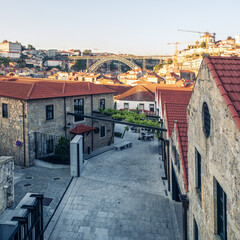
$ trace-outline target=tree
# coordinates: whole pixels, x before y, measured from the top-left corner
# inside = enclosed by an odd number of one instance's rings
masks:
[[[70,157],[70,140],[66,137],[61,137],[58,141],[58,142],[55,148],[55,156],[62,160],[63,161],[69,161]]]
[[[164,64],[159,64],[155,66],[154,69],[155,72],[162,68],[163,68]]]
[[[85,49],[83,52],[83,55],[88,56],[86,55],[91,55],[92,51],[90,50]]]
[[[229,37],[228,35],[227,40],[232,40],[233,39],[230,35]]]
[[[168,59],[167,62],[167,64],[171,65],[173,62],[173,60],[172,59]]]
[[[27,49],[30,50],[35,50],[35,47],[32,46],[34,45],[28,44]]]
[[[206,42],[204,40],[200,45],[201,48],[206,48]]]

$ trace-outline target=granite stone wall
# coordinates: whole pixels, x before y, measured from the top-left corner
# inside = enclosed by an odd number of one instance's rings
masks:
[[[193,239],[194,230],[193,229],[193,218],[196,222],[199,230],[200,239],[220,239],[217,233],[217,206],[216,201],[217,197],[216,184],[219,183],[227,196],[227,238],[234,240],[239,239],[240,233],[240,163],[239,159],[240,147],[240,133],[236,125],[226,104],[223,99],[215,82],[206,64],[203,60],[196,82],[187,110],[188,128],[188,141],[189,183],[189,200],[190,202],[188,215],[189,219],[189,239]],[[202,106],[205,101],[208,106],[211,118],[211,124],[210,135],[207,139],[203,131],[203,117]],[[196,188],[196,170],[195,155],[196,149],[201,155],[201,175],[202,189],[200,193]]]
[[[1,156],[0,159],[0,216],[6,208],[11,206],[13,204],[14,198],[14,184],[13,180],[14,162],[12,157]]]

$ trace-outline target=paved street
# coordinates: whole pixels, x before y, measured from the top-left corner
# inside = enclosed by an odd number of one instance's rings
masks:
[[[135,239],[154,240],[158,239],[165,240],[175,240],[180,239],[177,224],[173,203],[166,195],[166,188],[161,178],[163,175],[163,170],[162,163],[157,152],[157,141],[144,142],[137,140],[139,134],[131,133],[127,133],[124,140],[129,140],[133,143],[132,148],[125,149],[120,151],[111,150],[89,159],[82,178],[74,178],[65,196],[51,222],[45,234],[45,239],[79,239],[88,240],[92,239],[103,240],[120,240]]]
[[[44,197],[50,200],[44,207],[44,227],[52,215],[55,209],[66,189],[71,179],[69,169],[50,169],[38,167],[23,168],[19,166],[15,165],[14,174],[14,204],[11,208],[15,208],[25,195],[25,194],[29,192],[34,193],[39,193],[44,194]]]

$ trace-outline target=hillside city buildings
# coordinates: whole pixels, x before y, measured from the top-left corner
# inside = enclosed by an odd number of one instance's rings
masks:
[[[98,116],[100,110],[114,109],[144,113],[149,117],[153,116],[159,120],[159,125],[168,131],[158,136],[161,141],[161,146],[168,191],[172,200],[182,203],[183,227],[184,239],[197,239],[232,240],[239,239],[240,233],[240,166],[239,162],[240,114],[240,36],[216,42],[215,36],[206,32],[195,45],[189,45],[187,49],[177,51],[171,61],[166,61],[153,71],[141,68],[137,68],[118,74],[105,74],[97,72],[71,71],[64,71],[70,64],[68,57],[79,54],[79,50],[61,51],[62,59],[57,59],[58,50],[37,51],[33,49],[17,52],[27,56],[24,62],[35,67],[17,68],[17,61],[10,61],[8,66],[2,66],[0,70],[4,76],[0,76],[0,154],[13,157],[5,159],[0,158],[1,176],[5,176],[3,169],[9,173],[13,171],[13,162],[22,166],[29,167],[33,165],[35,159],[53,155],[54,149],[59,139],[65,137],[70,140],[77,135],[83,135],[83,150],[85,154],[114,143],[114,122],[99,120],[72,114],[83,114],[91,117]],[[12,177],[8,177],[8,183],[9,189],[2,193],[9,198],[0,198],[0,213],[13,202]],[[3,42],[1,50],[5,54],[12,54],[19,49],[19,45],[13,45],[8,42]],[[47,56],[53,59],[43,59]]]

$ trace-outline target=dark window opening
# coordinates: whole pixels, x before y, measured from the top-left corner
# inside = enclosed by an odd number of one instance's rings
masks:
[[[124,109],[129,109],[129,103],[124,103]]]
[[[100,109],[105,110],[105,99],[100,99]]]
[[[75,99],[74,102],[74,114],[80,114],[84,115],[84,99],[82,98],[80,99]],[[76,122],[85,120],[84,119],[84,117],[82,116],[74,116],[74,121]]]
[[[50,154],[51,152],[52,154],[54,149],[53,146],[53,139],[48,139],[50,140],[46,140],[46,152]]]
[[[101,125],[100,132],[100,136],[101,138],[105,137],[106,133],[106,130],[104,124],[102,127]]]
[[[199,233],[198,226],[194,218],[194,240],[199,240]]]
[[[139,104],[139,110],[144,110],[144,104]]]
[[[6,103],[2,103],[2,117],[4,118],[8,118],[8,105]]]
[[[210,134],[211,120],[211,119],[207,103],[205,101],[203,104],[203,110],[202,108],[203,114],[203,130],[206,137],[208,138]]]
[[[218,234],[222,240],[227,240],[227,209],[226,205],[227,201],[227,197],[221,186],[220,186],[218,182],[217,183],[217,232]]]
[[[195,149],[196,165],[196,187],[199,191],[200,193],[201,191],[201,157],[200,153],[196,150],[198,149]]]
[[[153,112],[154,112],[154,104],[149,104],[149,110]]]
[[[52,105],[47,105],[46,108],[46,120],[49,120],[54,119],[54,106]]]

